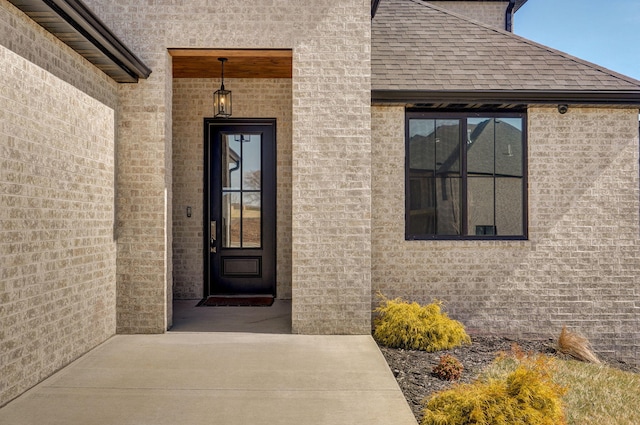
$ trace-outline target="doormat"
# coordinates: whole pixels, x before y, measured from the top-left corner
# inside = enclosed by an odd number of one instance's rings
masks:
[[[270,306],[273,304],[274,300],[273,296],[210,296],[207,298],[202,300],[197,306],[248,306],[252,307],[263,306]]]

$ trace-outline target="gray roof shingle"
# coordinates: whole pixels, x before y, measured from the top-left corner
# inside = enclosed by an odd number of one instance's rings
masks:
[[[518,36],[480,23],[419,0],[382,0],[372,24],[372,91],[467,92],[564,92],[624,92],[640,101],[640,82],[631,78]]]

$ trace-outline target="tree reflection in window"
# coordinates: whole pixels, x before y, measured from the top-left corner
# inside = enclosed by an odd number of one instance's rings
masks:
[[[512,114],[453,113],[443,114],[408,112],[406,208],[406,239],[455,238],[524,238],[526,231],[525,204],[526,200],[525,149],[525,114]]]
[[[225,134],[224,139],[222,157],[224,170],[222,196],[222,243],[224,248],[261,248],[262,228],[262,207],[261,196],[262,192],[261,177],[262,173],[261,134]]]

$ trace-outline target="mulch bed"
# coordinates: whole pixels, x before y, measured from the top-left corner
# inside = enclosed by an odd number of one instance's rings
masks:
[[[379,346],[394,375],[418,422],[422,419],[422,402],[436,392],[450,388],[454,384],[449,381],[443,381],[431,375],[431,370],[438,362],[441,355],[448,353],[458,358],[464,366],[462,377],[458,382],[468,383],[473,381],[485,367],[489,365],[500,352],[510,352],[513,345],[517,344],[523,352],[542,353],[553,355],[557,355],[555,341],[551,339],[539,340],[512,339],[498,336],[472,336],[472,344],[434,353],[390,348]],[[640,369],[633,365],[599,356],[601,360],[608,365],[624,370],[639,373]]]

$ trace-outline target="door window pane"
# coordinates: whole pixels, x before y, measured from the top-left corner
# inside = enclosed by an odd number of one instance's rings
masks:
[[[236,139],[236,135],[229,135],[227,134],[222,136],[223,137],[221,157],[223,162],[222,167],[223,172],[222,179],[222,184],[223,190],[240,190],[240,182],[242,163],[242,152],[240,142]]]
[[[242,149],[242,160],[243,190],[261,190],[261,136],[256,134],[254,135],[241,135]]]
[[[256,248],[261,246],[261,200],[259,192],[244,192],[243,197],[242,226],[242,246],[245,248]]]
[[[223,193],[222,200],[222,246],[226,248],[237,248],[241,247],[241,198],[240,193],[231,192],[233,193]]]
[[[259,248],[262,244],[261,228],[262,210],[261,194],[262,186],[262,159],[261,155],[262,147],[262,138],[260,134],[225,134],[223,138],[221,155],[222,161],[222,210],[223,226],[222,246],[226,248]]]

